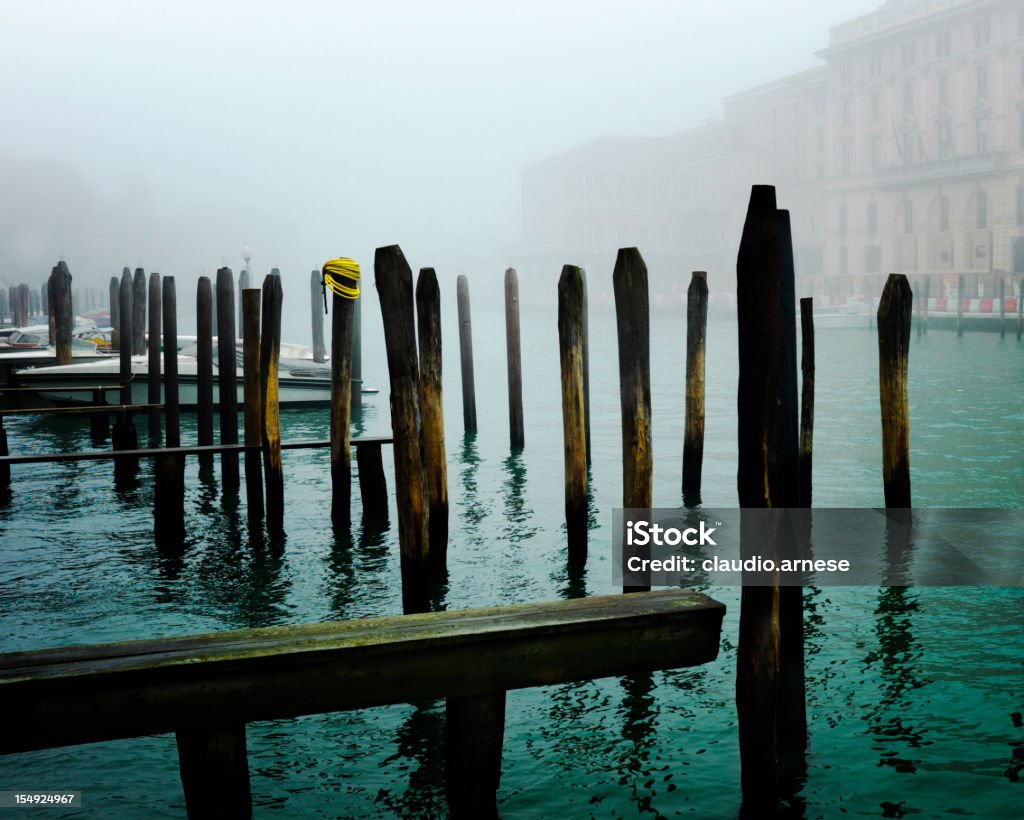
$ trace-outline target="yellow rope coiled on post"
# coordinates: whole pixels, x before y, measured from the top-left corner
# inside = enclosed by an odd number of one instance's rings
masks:
[[[348,258],[336,258],[325,263],[322,269],[322,277],[325,300],[327,290],[341,297],[353,300],[357,299],[360,294],[359,284],[360,272],[359,264]]]

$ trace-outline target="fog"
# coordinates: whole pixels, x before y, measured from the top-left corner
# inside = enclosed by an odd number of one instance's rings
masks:
[[[191,280],[224,264],[240,270],[242,242],[251,244],[255,274],[274,266],[303,280],[330,256],[352,256],[369,268],[375,246],[400,243],[412,265],[496,273],[521,249],[520,172],[524,166],[602,135],[660,135],[720,116],[722,97],[816,64],[813,53],[828,43],[828,26],[877,7],[873,0],[822,3],[739,1],[729,6],[691,2],[521,2],[497,5],[448,0],[437,2],[160,2],[3,0],[0,40],[0,283],[40,283],[59,258],[67,260],[78,286],[100,286],[127,264]]]

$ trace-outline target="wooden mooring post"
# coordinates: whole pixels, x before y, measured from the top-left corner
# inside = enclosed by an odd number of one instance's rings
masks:
[[[580,268],[572,265],[564,265],[558,284],[558,324],[563,430],[565,510],[568,546],[568,560],[571,567],[578,568],[586,564],[588,541],[586,441],[584,420],[583,361],[583,280]]]
[[[264,279],[262,294],[262,321],[260,341],[261,416],[267,529],[274,534],[283,531],[284,499],[284,484],[281,451],[279,412],[278,373],[280,357],[280,338],[283,295],[280,275],[273,272]]]
[[[196,306],[197,314],[197,436],[199,446],[213,444],[213,411],[212,302],[212,285],[209,277],[201,276],[198,281]],[[204,453],[198,457],[201,467],[213,467],[213,456],[209,453]]]
[[[331,353],[331,402],[330,419],[332,503],[331,513],[333,524],[337,527],[347,527],[351,521],[351,460],[350,441],[351,391],[361,386],[352,384],[351,371],[351,354],[354,308],[358,298],[351,299],[332,291],[331,316],[332,320]],[[319,305],[314,300],[314,313],[319,314]],[[314,340],[316,335],[314,318]]]
[[[522,370],[519,305],[519,288],[518,277],[515,269],[510,267],[505,272],[504,286],[507,363],[510,441],[511,450],[521,450],[525,445],[522,390]]]
[[[72,278],[67,265],[64,261],[60,261],[53,269],[51,273],[54,299],[53,310],[56,352],[56,364],[61,365],[69,365],[72,361],[72,350],[71,343],[74,320],[74,315],[71,302],[71,286]]]
[[[186,536],[184,520],[184,476],[185,456],[162,453],[156,456],[154,463],[154,535],[158,545],[180,545]],[[162,315],[164,420],[166,449],[181,447],[180,430],[180,407],[177,356],[177,326],[175,277],[163,277],[161,284],[160,306]],[[161,347],[154,342],[150,347],[151,367],[153,349]],[[151,308],[154,294],[151,289]]]
[[[415,294],[420,371],[421,419],[423,434],[423,450],[429,500],[428,531],[431,561],[436,570],[442,571],[446,566],[449,513],[443,405],[441,310],[441,299],[438,281],[433,268],[422,268],[418,275]]]
[[[151,272],[149,279],[148,310],[148,334],[150,342],[148,349],[148,386],[147,397],[148,403],[158,405],[161,401],[161,347],[159,343],[161,336],[162,302],[161,278],[159,273]],[[161,413],[159,408],[153,408],[149,411],[148,420],[149,436],[151,441],[158,442],[160,437],[160,429]]]
[[[121,346],[120,317],[120,300],[119,295],[120,291],[119,280],[116,276],[111,276],[109,283],[109,311],[112,330],[111,341],[112,351],[119,351]]]
[[[911,487],[909,465],[909,417],[907,383],[912,294],[905,275],[893,273],[889,275],[878,310],[878,327],[884,494],[886,507],[904,509],[911,508]]]
[[[472,334],[468,280],[464,274],[457,277],[457,300],[459,331],[464,427],[466,432],[477,432],[477,417],[476,413],[472,342]]]
[[[249,447],[262,444],[262,404],[260,363],[261,359],[260,330],[261,290],[245,288],[241,293],[243,357],[244,443]],[[247,514],[248,522],[252,525],[262,520],[264,515],[262,459],[260,450],[247,449],[245,453],[245,463]]]
[[[589,469],[591,465],[592,457],[591,436],[590,374],[589,361],[589,313],[587,280],[586,269],[580,268],[583,288],[582,303],[582,334],[584,418],[584,423],[586,454],[586,464]]]
[[[147,283],[144,270],[140,267],[134,271],[133,288],[132,317],[131,322],[133,339],[132,344],[133,354],[142,354],[146,349],[145,333],[147,313],[146,309],[147,293]]]
[[[318,270],[312,270],[310,278],[311,328],[312,334],[312,346],[313,360],[318,363],[324,363],[326,359],[326,352],[324,330],[324,315],[326,306],[322,281],[322,273]]]
[[[445,791],[452,820],[498,820],[497,797],[500,780],[506,706],[506,692],[501,691],[467,696],[451,696],[446,699],[445,724]]]
[[[250,288],[250,279],[248,270],[244,268],[239,272],[238,283],[238,314],[237,325],[240,333],[245,323],[243,308],[243,297],[242,295],[245,290]]]
[[[119,357],[121,390],[120,397],[122,407],[132,404],[132,333],[128,331],[122,335]],[[118,415],[112,430],[112,442],[114,450],[135,450],[138,446],[137,432],[130,413],[125,410]],[[130,271],[125,267],[119,289],[120,317],[131,317],[133,313],[133,286]],[[138,458],[124,456],[115,460],[115,479],[125,478],[134,476],[138,468]]]
[[[377,248],[374,260],[375,282],[382,314],[391,390],[391,410],[398,523],[403,583],[403,606],[406,612],[425,611],[428,605],[427,593],[431,558],[428,527],[429,499],[421,445],[420,383],[413,311],[413,291],[411,269],[398,245]]]
[[[362,377],[361,332],[361,318],[363,298],[355,299],[353,311],[353,319],[351,365],[351,376],[353,384],[351,392],[351,407],[354,412],[362,407],[362,387],[363,381]]]
[[[705,422],[705,362],[708,298],[707,272],[694,270],[687,293],[686,357],[685,372],[685,411],[682,488],[683,499],[686,505],[700,504]]]
[[[813,440],[815,361],[813,312],[813,298],[802,298],[800,302],[802,348],[801,358],[802,384],[800,430],[800,507],[810,508],[812,499],[813,459]]]
[[[222,267],[217,271],[217,283],[218,371],[218,385],[220,437],[221,444],[238,444],[238,419],[236,339],[234,293],[235,289],[233,274],[230,268]],[[223,452],[221,458],[222,490],[224,494],[236,494],[240,485],[238,455],[233,452]]]
[[[187,816],[191,820],[213,820],[218,817],[239,820],[252,817],[252,808],[247,753],[245,723],[236,723],[231,725],[188,730],[177,730],[176,735],[180,774],[185,798]]]
[[[622,427],[623,486],[623,508],[650,510],[652,498],[653,450],[651,432],[650,359],[648,273],[638,248],[621,248],[618,252],[613,274],[613,285],[616,309]],[[624,592],[646,591],[650,587],[645,585],[624,586]]]

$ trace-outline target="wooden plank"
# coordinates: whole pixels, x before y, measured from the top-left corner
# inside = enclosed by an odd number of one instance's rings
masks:
[[[121,384],[119,382],[107,384],[76,386],[72,387],[64,386],[16,387],[6,387],[0,386],[0,394],[15,393],[23,393],[27,394],[40,393],[63,393],[72,390],[76,392],[93,392],[100,391],[109,392],[121,390]]]
[[[587,477],[583,377],[583,277],[579,266],[564,265],[558,283],[558,309],[557,313],[562,402],[565,517],[567,528],[568,560],[571,567],[580,567],[585,564],[587,555]]]
[[[30,408],[19,408],[0,410],[0,416],[43,415],[87,415],[102,412],[108,413],[115,412],[134,412],[143,410],[162,409],[163,404],[150,404],[109,405],[84,405]],[[85,388],[74,388],[79,391]]]
[[[705,363],[708,297],[707,272],[694,270],[687,294],[686,354],[684,403],[685,409],[682,487],[684,502],[689,505],[700,504],[705,422]]]
[[[666,590],[646,594],[596,597],[544,603],[420,614],[14,653],[0,655],[0,710],[6,731],[0,734],[0,754],[118,738],[196,729],[441,697],[476,695],[518,688],[707,663],[717,657],[724,605],[690,591]]]
[[[432,561],[437,569],[443,569],[446,565],[449,513],[443,405],[442,364],[441,297],[434,268],[422,268],[418,275],[415,294],[418,334],[423,451],[429,501],[428,534]]]
[[[911,488],[909,464],[909,417],[907,383],[912,295],[908,281],[903,274],[890,274],[878,310],[878,328],[884,495],[887,508],[911,508]]]
[[[518,278],[515,269],[510,267],[506,270],[504,284],[507,364],[508,376],[508,392],[510,427],[510,446],[512,450],[522,449],[525,445],[525,439],[523,415],[521,344],[520,335],[519,288]]]

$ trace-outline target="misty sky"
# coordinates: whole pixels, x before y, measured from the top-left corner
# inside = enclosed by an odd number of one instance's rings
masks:
[[[353,256],[370,270],[374,247],[399,242],[414,268],[454,259],[463,267],[502,268],[519,239],[521,167],[604,134],[661,135],[720,116],[721,97],[817,64],[812,52],[827,45],[829,26],[878,8],[880,0],[690,2],[625,2],[526,0],[502,4],[457,0],[429,2],[258,2],[111,0],[0,0],[0,221],[0,280],[41,281],[62,254],[81,284],[99,284],[128,264],[192,279],[225,263],[238,271],[243,240],[253,247],[253,270],[262,275],[271,265],[303,277],[333,255]]]

